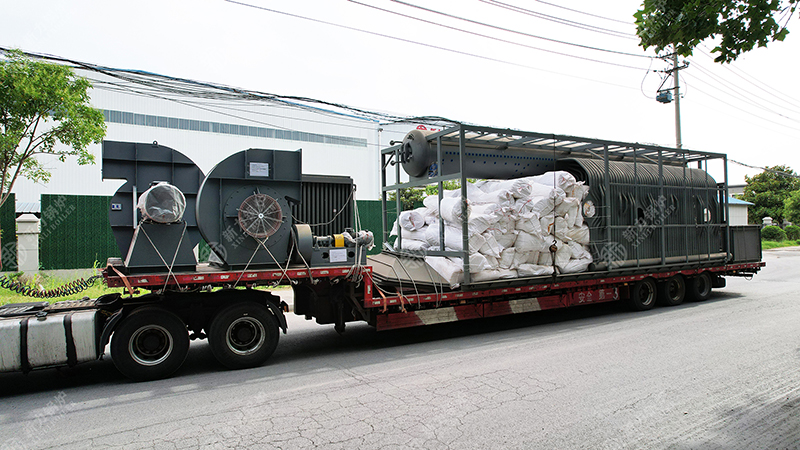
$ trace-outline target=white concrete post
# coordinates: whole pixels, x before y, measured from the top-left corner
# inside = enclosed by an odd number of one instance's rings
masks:
[[[40,220],[34,214],[23,214],[16,219],[17,225],[17,234],[18,244],[17,248],[18,268],[19,271],[29,273],[39,271],[39,239],[40,229],[39,231]]]

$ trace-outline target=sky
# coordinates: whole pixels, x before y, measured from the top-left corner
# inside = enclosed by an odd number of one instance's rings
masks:
[[[410,116],[440,116],[472,124],[675,147],[675,104],[659,104],[654,98],[670,65],[638,46],[633,18],[641,0],[549,2],[537,0],[290,0],[220,0],[111,2],[107,1],[0,0],[0,45],[116,68],[140,70],[278,94],[310,97],[365,109]],[[796,90],[800,50],[800,17],[791,18],[787,40],[752,51],[727,66],[712,62],[710,41],[699,46],[680,75],[682,143],[684,148],[728,154],[729,159],[758,167],[786,164],[800,172],[800,93]],[[729,184],[744,184],[744,176],[760,172],[730,162]]]

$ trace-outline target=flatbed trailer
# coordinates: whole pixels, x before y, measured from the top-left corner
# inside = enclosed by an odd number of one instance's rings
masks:
[[[162,273],[124,275],[110,266],[102,271],[107,286],[124,289],[124,294],[111,294],[92,300],[11,304],[0,307],[0,337],[3,343],[0,361],[2,371],[28,371],[41,368],[71,366],[103,357],[110,340],[113,361],[125,375],[135,380],[148,380],[166,377],[175,372],[185,359],[190,339],[209,339],[215,357],[228,368],[247,368],[262,365],[277,347],[280,331],[287,332],[286,314],[290,307],[267,289],[281,284],[291,286],[295,294],[294,313],[324,324],[332,324],[342,333],[347,322],[364,321],[379,331],[523,313],[616,301],[625,301],[635,310],[647,310],[659,303],[667,305],[680,303],[685,295],[695,300],[706,300],[714,287],[722,287],[726,276],[751,277],[765,266],[764,262],[734,264],[718,264],[658,271],[632,270],[620,274],[590,273],[563,276],[508,280],[472,290],[444,290],[435,292],[405,292],[374,282],[372,266],[315,268],[297,267],[278,269],[237,271],[213,269],[202,264],[196,272],[167,275]],[[679,299],[669,298],[669,286],[677,281]]]
[[[649,310],[657,303],[672,307],[686,300],[703,301],[730,276],[751,277],[763,267],[758,226],[730,226],[727,215],[727,162],[726,155],[634,144],[461,125],[426,136],[418,135],[381,152],[384,242],[389,235],[388,192],[436,184],[441,205],[444,181],[460,181],[462,210],[467,210],[467,177],[516,178],[553,170],[566,170],[591,187],[587,197],[599,210],[587,223],[594,262],[582,273],[560,273],[553,256],[552,275],[483,280],[470,271],[468,251],[445,248],[442,230],[440,246],[423,254],[385,249],[380,255],[363,258],[368,243],[352,234],[312,236],[308,225],[298,225],[285,202],[302,197],[299,153],[252,149],[232,155],[204,177],[183,154],[151,144],[112,143],[104,159],[119,177],[129,179],[114,198],[137,199],[133,179],[149,172],[136,167],[165,166],[169,182],[182,182],[206,213],[195,221],[160,223],[141,221],[116,207],[110,214],[124,214],[111,221],[121,232],[116,239],[131,248],[126,262],[111,260],[100,276],[106,285],[123,291],[91,299],[51,303],[44,301],[0,306],[0,372],[67,366],[102,358],[109,343],[113,362],[123,374],[137,381],[168,377],[182,366],[192,339],[208,339],[213,356],[231,370],[262,365],[276,349],[281,331],[286,334],[288,305],[268,289],[281,285],[291,286],[294,294],[293,313],[344,332],[347,323],[363,321],[380,331],[624,300],[635,311]],[[196,224],[205,237],[215,236],[228,245],[225,265],[196,264],[188,244]],[[426,262],[427,256],[461,258],[464,278],[458,286],[445,282]],[[688,167],[720,159],[725,169],[725,182],[717,184],[705,171]],[[649,211],[669,205],[674,214],[661,217],[658,224],[640,224]],[[275,203],[287,213],[275,217],[276,228],[258,229],[258,221],[276,211]],[[258,209],[251,222],[237,231],[244,207]],[[463,215],[461,249],[468,249],[468,217]],[[257,265],[249,266],[262,247],[265,251]],[[394,166],[395,181],[386,176],[388,167]],[[401,179],[401,164],[411,177]],[[286,169],[273,177],[276,165]],[[395,211],[402,211],[398,195]],[[155,181],[136,178],[140,184]]]

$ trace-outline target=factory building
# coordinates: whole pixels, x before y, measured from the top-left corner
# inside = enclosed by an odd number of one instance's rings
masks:
[[[260,148],[279,150],[303,150],[303,173],[350,176],[358,187],[356,195],[357,200],[377,200],[380,190],[379,167],[379,124],[377,120],[311,106],[282,101],[250,100],[217,89],[191,83],[170,82],[178,92],[171,94],[163,83],[154,87],[120,79],[97,72],[77,69],[76,73],[92,81],[91,104],[103,112],[107,129],[106,140],[149,143],[154,142],[174,149],[191,158],[205,174],[227,156],[245,149]],[[73,157],[62,163],[55,157],[39,156],[53,174],[48,184],[37,184],[20,178],[14,188],[17,203],[39,202],[41,194],[92,195],[112,195],[122,183],[111,180],[102,181],[101,164],[101,144],[91,144],[88,149],[96,157],[96,165],[79,166]],[[139,76],[136,80],[148,80]]]

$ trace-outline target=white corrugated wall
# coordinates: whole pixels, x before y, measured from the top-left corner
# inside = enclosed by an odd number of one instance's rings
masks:
[[[101,88],[101,84],[96,83],[92,93],[92,105],[103,110],[174,119],[200,121],[219,124],[244,126],[275,130],[286,130],[352,139],[357,145],[328,144],[308,141],[227,134],[217,132],[168,128],[138,124],[107,122],[107,140],[139,142],[157,142],[183,153],[191,159],[207,174],[217,163],[233,153],[250,148],[260,148],[303,151],[303,172],[308,174],[341,175],[351,176],[358,187],[356,198],[362,200],[374,200],[380,197],[378,126],[377,122],[320,111],[314,112],[301,109],[252,101],[237,101],[181,97],[171,100]],[[101,180],[101,146],[96,144],[88,148],[96,156],[96,164],[91,166],[79,166],[72,157],[63,163],[56,158],[44,156],[38,157],[53,173],[48,184],[36,184],[20,178],[13,190],[20,202],[39,201],[39,194],[113,195],[122,182]],[[110,80],[110,78],[91,72],[78,72],[94,80]]]

